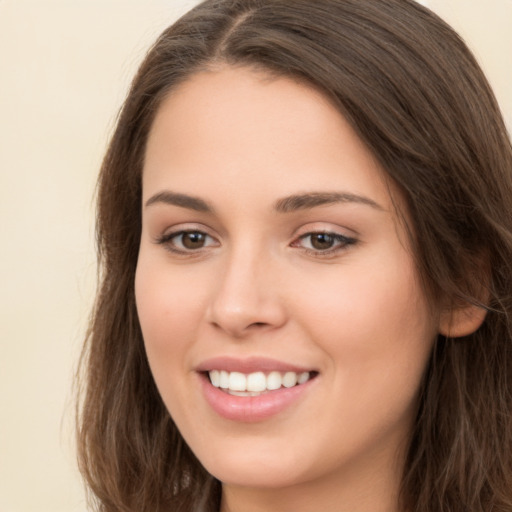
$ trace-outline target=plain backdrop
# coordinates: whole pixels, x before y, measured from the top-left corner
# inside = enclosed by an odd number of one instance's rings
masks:
[[[72,381],[93,297],[95,284],[94,223],[93,199],[96,175],[118,111],[131,78],[151,42],[168,25],[197,1],[187,0],[0,0],[0,447],[0,512],[86,512],[85,497],[76,467],[73,440]],[[461,32],[483,66],[494,88],[511,129],[512,119],[512,0],[423,0]]]

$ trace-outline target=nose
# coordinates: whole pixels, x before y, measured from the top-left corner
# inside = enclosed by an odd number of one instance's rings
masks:
[[[277,266],[270,257],[261,254],[257,254],[249,249],[236,251],[226,257],[217,277],[216,286],[211,298],[207,314],[208,320],[212,325],[228,334],[232,337],[240,339],[248,337],[252,334],[279,328],[286,323],[287,315],[282,295],[282,283],[279,278]]]

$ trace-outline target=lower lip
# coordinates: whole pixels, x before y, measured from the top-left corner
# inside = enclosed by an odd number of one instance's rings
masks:
[[[281,388],[277,390],[267,392],[257,396],[234,396],[213,386],[207,376],[202,373],[201,377],[202,389],[207,402],[214,411],[223,418],[234,421],[248,423],[262,421],[277,415],[296,402],[300,400],[309,389],[311,384],[316,378],[308,380],[306,383],[289,388]]]

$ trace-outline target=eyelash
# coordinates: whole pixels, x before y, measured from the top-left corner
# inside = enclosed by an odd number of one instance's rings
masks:
[[[174,232],[168,233],[161,236],[156,240],[156,243],[164,246],[166,250],[175,254],[186,256],[197,255],[199,254],[201,250],[208,246],[204,246],[196,249],[178,248],[173,240],[186,235],[200,235],[205,237],[205,239],[209,239],[214,240],[212,237],[203,231],[195,229],[190,229],[186,230],[181,230]],[[183,244],[183,240],[181,243]]]
[[[297,247],[299,242],[315,236],[323,236],[330,237],[335,246],[324,250],[307,248],[303,248],[307,254],[317,257],[326,257],[333,256],[347,249],[348,247],[357,243],[357,239],[334,232],[326,231],[314,231],[303,234],[297,240],[290,245],[293,247]]]
[[[300,247],[300,243],[305,240],[317,236],[321,236],[330,237],[334,246],[324,250],[305,247],[302,248],[306,254],[316,257],[326,257],[333,256],[347,249],[348,247],[357,243],[357,239],[329,231],[312,231],[302,235],[289,245],[292,247]],[[205,248],[215,244],[204,245],[196,249],[178,248],[173,240],[177,239],[186,235],[198,235],[202,236],[206,239],[215,239],[201,230],[190,229],[188,230],[182,230],[165,234],[157,238],[156,243],[165,246],[165,249],[177,255],[188,256],[199,255]],[[183,246],[183,237],[181,243]]]

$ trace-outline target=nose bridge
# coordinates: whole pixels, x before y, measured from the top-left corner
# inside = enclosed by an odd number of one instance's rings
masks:
[[[276,285],[275,266],[271,253],[255,240],[245,236],[244,239],[232,245],[223,256],[223,262],[217,280],[217,285],[210,304],[210,321],[218,327],[236,337],[242,337],[255,329],[269,328],[276,327],[284,322],[284,311]]]

